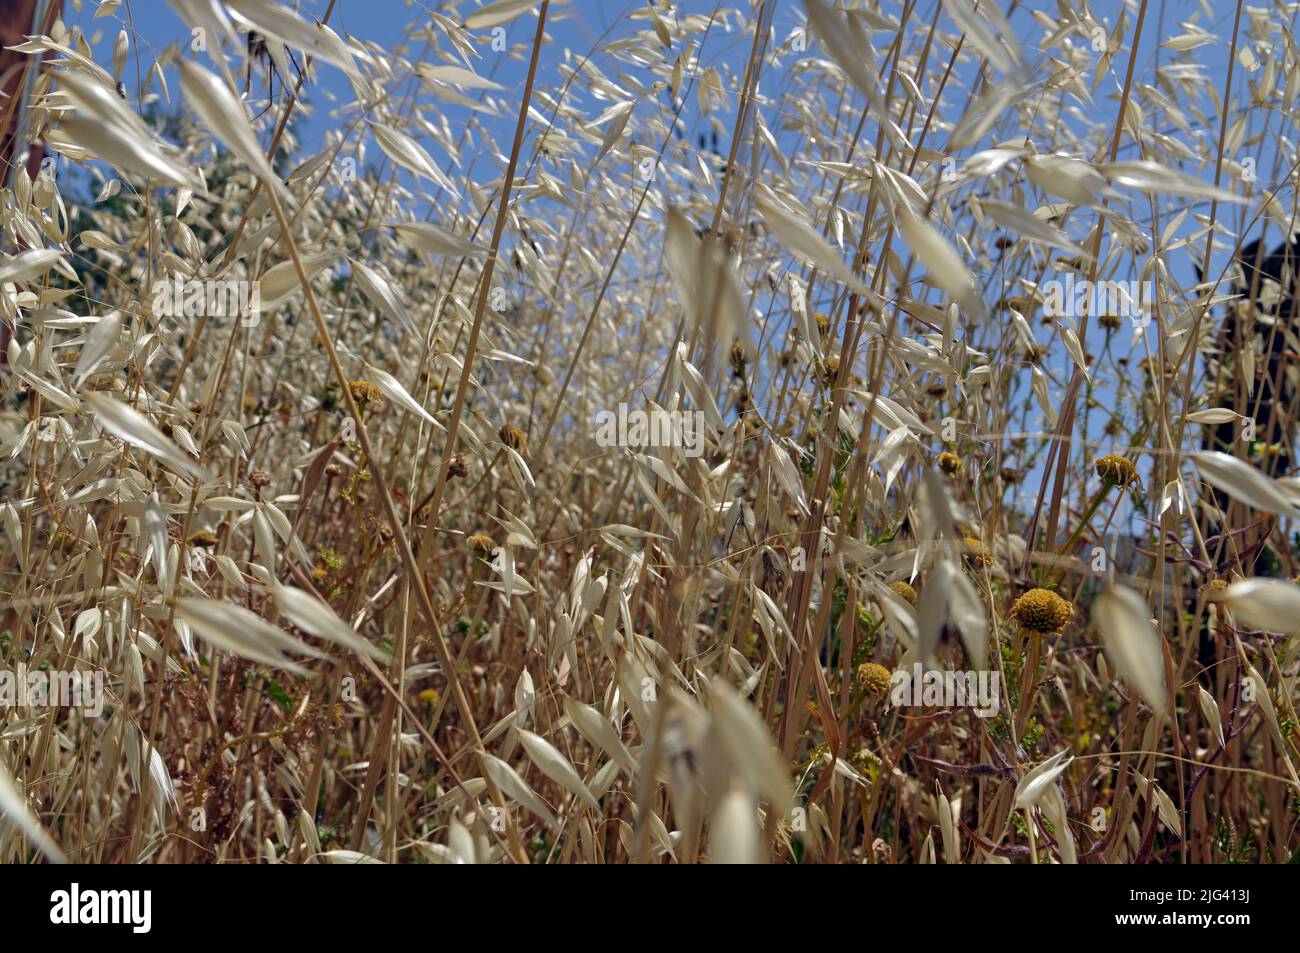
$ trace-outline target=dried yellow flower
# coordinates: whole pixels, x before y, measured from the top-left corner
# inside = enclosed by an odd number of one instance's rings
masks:
[[[527,438],[524,430],[512,425],[503,425],[498,432],[498,437],[504,445],[522,454],[527,454]]]
[[[868,693],[880,696],[888,694],[892,681],[891,674],[888,669],[877,663],[864,663],[857,668],[857,677]]]
[[[363,410],[365,404],[381,402],[382,394],[376,385],[364,380],[356,380],[349,383],[349,390],[355,402],[361,405]]]
[[[1126,457],[1116,454],[1107,454],[1097,459],[1094,464],[1095,471],[1104,483],[1121,486],[1125,486],[1137,480],[1137,472],[1135,464]]]
[[[940,470],[946,475],[954,477],[961,475],[964,469],[964,464],[959,456],[950,452],[944,452],[937,455],[936,459],[936,463]]]
[[[901,580],[893,581],[887,586],[898,595],[914,607],[918,606],[918,596],[916,591],[908,582]]]
[[[1043,634],[1055,634],[1063,630],[1073,616],[1073,605],[1053,591],[1035,587],[1025,593],[1015,602],[1010,615],[1023,629]]]
[[[976,537],[965,537],[962,541],[963,556],[974,566],[988,567],[993,564],[993,555],[986,545]]]
[[[838,376],[840,364],[840,359],[838,355],[831,354],[827,356],[822,368],[822,379],[824,384],[828,387],[833,386]]]
[[[466,542],[470,550],[476,552],[486,554],[490,553],[497,546],[490,536],[480,533],[475,533],[467,537]]]

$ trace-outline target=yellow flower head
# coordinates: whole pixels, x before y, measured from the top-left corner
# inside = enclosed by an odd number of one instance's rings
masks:
[[[522,454],[527,454],[527,438],[524,430],[512,425],[503,425],[498,432],[498,437],[505,446]]]
[[[439,692],[435,689],[429,688],[420,692],[418,697],[420,701],[431,706],[437,703],[440,697]]]
[[[888,587],[899,596],[909,603],[915,608],[918,604],[918,596],[916,590],[908,583],[902,580],[898,580],[893,582],[889,583]]]
[[[1011,611],[1011,618],[1015,619],[1024,630],[1043,634],[1057,634],[1069,623],[1073,614],[1072,604],[1054,592],[1040,588],[1033,588],[1018,598]]]
[[[349,383],[349,389],[354,401],[360,405],[363,411],[367,403],[378,403],[382,398],[382,393],[376,385],[364,380],[356,380]]]
[[[1113,485],[1124,486],[1137,481],[1137,472],[1135,464],[1126,457],[1116,454],[1107,454],[1097,459],[1094,464],[1095,470],[1104,483]]]
[[[492,538],[486,534],[476,533],[467,537],[466,542],[470,550],[482,554],[490,554],[496,545]]]
[[[832,354],[826,357],[822,367],[822,381],[828,387],[833,386],[838,376],[840,364],[840,359],[838,355]]]
[[[857,668],[857,677],[868,693],[880,696],[888,694],[892,681],[891,674],[888,669],[877,663],[864,663]]]
[[[974,566],[989,567],[993,562],[993,555],[987,546],[980,540],[974,537],[965,537],[962,541],[962,548],[965,558]]]
[[[964,468],[963,462],[959,456],[950,452],[942,452],[936,456],[936,463],[940,470],[946,475],[954,477],[960,476]]]

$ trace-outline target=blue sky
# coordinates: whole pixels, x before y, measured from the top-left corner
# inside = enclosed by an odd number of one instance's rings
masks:
[[[645,10],[643,1],[576,0],[550,7],[547,31],[550,42],[541,55],[540,88],[557,88],[564,82],[559,67],[590,55],[594,49],[647,28],[645,19],[627,19],[632,12]],[[1156,42],[1183,32],[1182,22],[1191,22],[1215,35],[1218,41],[1195,51],[1215,87],[1222,87],[1234,10],[1230,4],[1209,5],[1189,0],[1158,0],[1150,5],[1135,74],[1139,82],[1154,83],[1155,66],[1170,61],[1171,54]],[[65,15],[85,30],[99,62],[107,65],[120,26],[132,27],[140,45],[140,68],[147,72],[157,54],[173,43],[188,43],[189,31],[164,0],[130,0],[105,17],[91,18],[98,5],[94,0],[82,0],[82,13],[67,10]],[[428,11],[447,12],[448,5],[397,0],[336,0],[329,24],[338,31],[411,56],[420,53],[403,39],[407,24],[429,22]],[[329,112],[354,98],[342,72],[322,64],[306,93],[313,112],[296,126],[307,155],[319,148],[324,132],[336,124]],[[512,54],[503,56],[482,45],[475,69],[508,87],[502,96],[508,108],[526,73],[526,51],[537,21],[527,13],[504,25]],[[737,80],[749,50],[749,37],[730,21],[715,29],[704,49],[704,66],[730,65]],[[1128,52],[1117,55],[1111,74],[1100,86],[1093,116],[1114,116]],[[1019,4],[1011,18],[1031,60],[1035,52],[1032,44],[1044,31],[1028,12],[1034,5],[1054,12],[1055,3]],[[778,43],[805,22],[802,3],[780,0],[772,20]],[[762,89],[773,96],[786,81],[793,59],[788,57],[763,75]],[[690,142],[711,129],[689,104],[682,114]],[[501,118],[489,127],[498,142],[508,142],[515,120],[514,109],[503,108]],[[1091,4],[1095,14],[1109,24],[1116,23],[1124,3],[1108,0]],[[293,5],[306,17],[323,17],[329,0],[299,0]],[[628,67],[602,51],[593,57],[595,64],[616,77]],[[683,0],[678,10],[708,14],[716,7],[707,0]],[[255,82],[249,104],[255,113],[266,105],[265,90]],[[134,50],[123,75],[129,94],[134,93],[136,75]],[[923,1],[914,19],[928,22],[934,5]],[[958,67],[958,77],[968,83],[974,73],[969,63]],[[1238,66],[1233,85],[1240,91],[1249,76]],[[1135,145],[1126,139],[1120,158],[1136,158]],[[462,17],[477,7],[473,0],[454,5]],[[1127,33],[1131,35],[1138,4],[1129,4]],[[494,178],[498,170],[488,165],[475,178]],[[881,7],[896,17],[900,4],[886,2]],[[586,100],[581,106],[599,112],[606,105]],[[1268,181],[1272,170],[1265,164],[1259,171],[1261,181]],[[730,119],[724,110],[714,114],[729,126]],[[1192,170],[1211,179],[1213,168]],[[950,34],[956,30],[949,20],[940,23]],[[884,47],[886,37],[876,34],[877,49]],[[178,84],[169,80],[174,99]],[[738,8],[749,11],[749,4],[735,3]],[[964,100],[951,97],[954,108]],[[457,107],[446,107],[453,117]]]
[[[547,21],[548,45],[544,48],[539,69],[539,85],[557,88],[565,82],[557,67],[566,62],[565,51],[571,51],[575,60],[589,55],[597,47],[647,28],[645,19],[628,20],[627,16],[645,4],[580,0],[551,6]],[[108,16],[92,19],[96,3],[86,0],[82,14],[65,14],[84,29],[99,63],[108,65],[120,27],[131,31],[130,10],[140,45],[142,71],[147,71],[156,57],[170,44],[189,42],[189,31],[165,0],[130,0]],[[419,55],[420,45],[406,41],[407,25],[429,23],[428,10],[446,15],[456,8],[462,17],[475,10],[478,4],[417,3],[410,0],[337,0],[328,24],[340,34],[346,34],[408,56]],[[496,53],[484,42],[473,69],[508,87],[502,95],[508,101],[523,84],[527,70],[527,54],[536,26],[536,17],[526,13],[503,25],[510,55]],[[350,86],[341,71],[322,64],[306,92],[316,111],[298,130],[308,151],[319,145],[324,129],[335,124],[328,114],[334,106],[354,98]],[[710,44],[710,57],[738,57],[741,62],[748,51],[748,38],[734,33],[728,38],[719,33]],[[308,19],[321,19],[329,5],[328,0],[300,0],[291,6]],[[492,134],[507,141],[517,116],[509,108]],[[255,82],[249,101],[254,113],[266,104],[265,89]],[[135,61],[129,58],[123,78],[131,94],[135,86]],[[684,9],[710,11],[713,5],[696,2],[683,4]],[[592,59],[604,69],[613,59],[601,51]]]

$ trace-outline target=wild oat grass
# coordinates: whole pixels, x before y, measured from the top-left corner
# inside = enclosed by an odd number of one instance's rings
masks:
[[[1295,227],[1299,58],[1292,8],[1014,3],[644,3],[596,16],[595,3],[416,4],[399,48],[330,28],[352,3],[174,2],[176,45],[141,45],[139,4],[69,2],[10,54],[32,77],[0,110],[17,132],[0,201],[5,355],[0,388],[0,670],[101,675],[104,710],[35,704],[0,707],[0,861],[676,863],[1285,863],[1297,857],[1298,482],[1294,479],[1294,265],[1246,282],[1242,250],[1262,234],[1255,261]],[[101,64],[85,31],[122,32]],[[995,686],[989,718],[958,693]],[[324,145],[303,145],[308,115]]]

